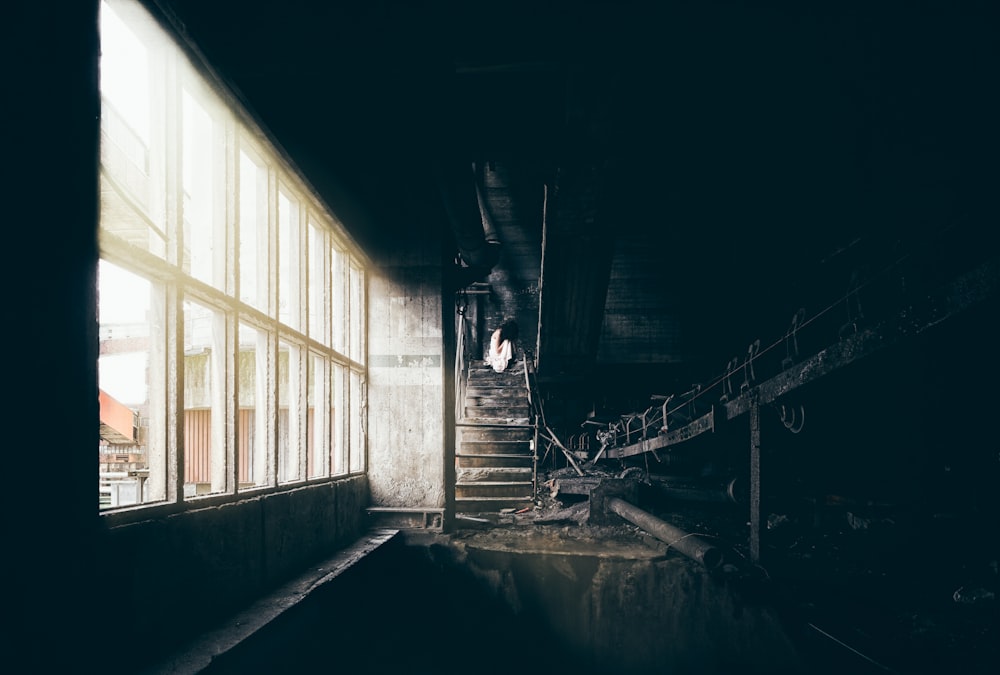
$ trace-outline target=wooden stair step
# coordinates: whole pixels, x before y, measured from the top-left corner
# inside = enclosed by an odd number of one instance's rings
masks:
[[[515,444],[487,444],[480,442],[473,443],[460,443],[456,448],[456,456],[486,456],[531,457],[535,454],[530,447],[530,443],[526,442]]]
[[[527,406],[509,407],[466,407],[464,411],[466,418],[514,419],[529,419],[529,411]]]
[[[508,424],[528,426],[530,421],[527,417],[516,417],[506,418],[482,416],[466,416],[465,421],[469,422],[487,424]]]
[[[533,467],[536,460],[532,455],[512,455],[508,454],[500,455],[495,455],[465,454],[460,453],[456,455],[456,467],[461,469],[468,468],[482,468]]]
[[[464,402],[466,407],[481,406],[489,407],[510,406],[522,406],[527,408],[529,404],[527,398],[522,396],[469,396],[467,395]]]
[[[498,453],[482,452],[468,452],[460,449],[455,455],[458,458],[495,459],[516,460],[518,459],[529,460],[535,459],[535,455],[529,452],[521,453],[497,452]]]
[[[456,485],[465,486],[480,483],[488,483],[492,485],[503,484],[509,485],[531,483],[532,467],[463,467],[456,470],[458,480]]]
[[[533,497],[508,498],[506,497],[472,497],[468,498],[456,498],[456,511],[460,513],[494,513],[507,508],[519,509],[532,507],[534,503]]]
[[[456,482],[456,498],[479,497],[500,497],[509,498],[532,497],[534,485],[532,481],[483,481],[471,481]]]
[[[496,428],[474,430],[467,428],[460,430],[456,440],[458,444],[466,446],[470,448],[480,446],[486,451],[492,448],[501,449],[505,451],[515,450],[523,447],[525,452],[529,452],[529,448],[533,435],[533,429],[529,428],[520,429],[516,428],[498,427]]]

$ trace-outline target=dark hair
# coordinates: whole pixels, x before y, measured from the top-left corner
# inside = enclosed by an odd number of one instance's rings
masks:
[[[519,333],[519,329],[517,323],[512,319],[507,319],[499,327],[500,332],[499,341],[510,340],[512,344],[517,340]]]

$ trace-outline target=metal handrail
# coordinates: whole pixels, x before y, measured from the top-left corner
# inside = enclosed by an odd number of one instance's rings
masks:
[[[466,334],[468,330],[467,321],[465,315],[459,315],[455,361],[455,415],[456,423],[463,421],[465,417],[464,412],[465,408],[464,404],[468,375],[468,369],[469,361],[466,355]]]

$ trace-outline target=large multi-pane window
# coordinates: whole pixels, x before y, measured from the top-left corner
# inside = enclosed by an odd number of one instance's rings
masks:
[[[99,291],[101,440],[99,446],[100,508],[183,501],[339,476],[365,470],[365,320],[364,259],[333,217],[230,94],[135,0],[103,0],[101,7],[101,191]]]

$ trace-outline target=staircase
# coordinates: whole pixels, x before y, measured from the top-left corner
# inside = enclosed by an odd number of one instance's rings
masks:
[[[502,373],[497,373],[481,361],[470,363],[462,417],[458,422],[456,432],[456,511],[460,513],[478,513],[497,512],[503,509],[519,509],[533,506],[535,479],[534,429],[526,386],[523,360],[519,360]]]

